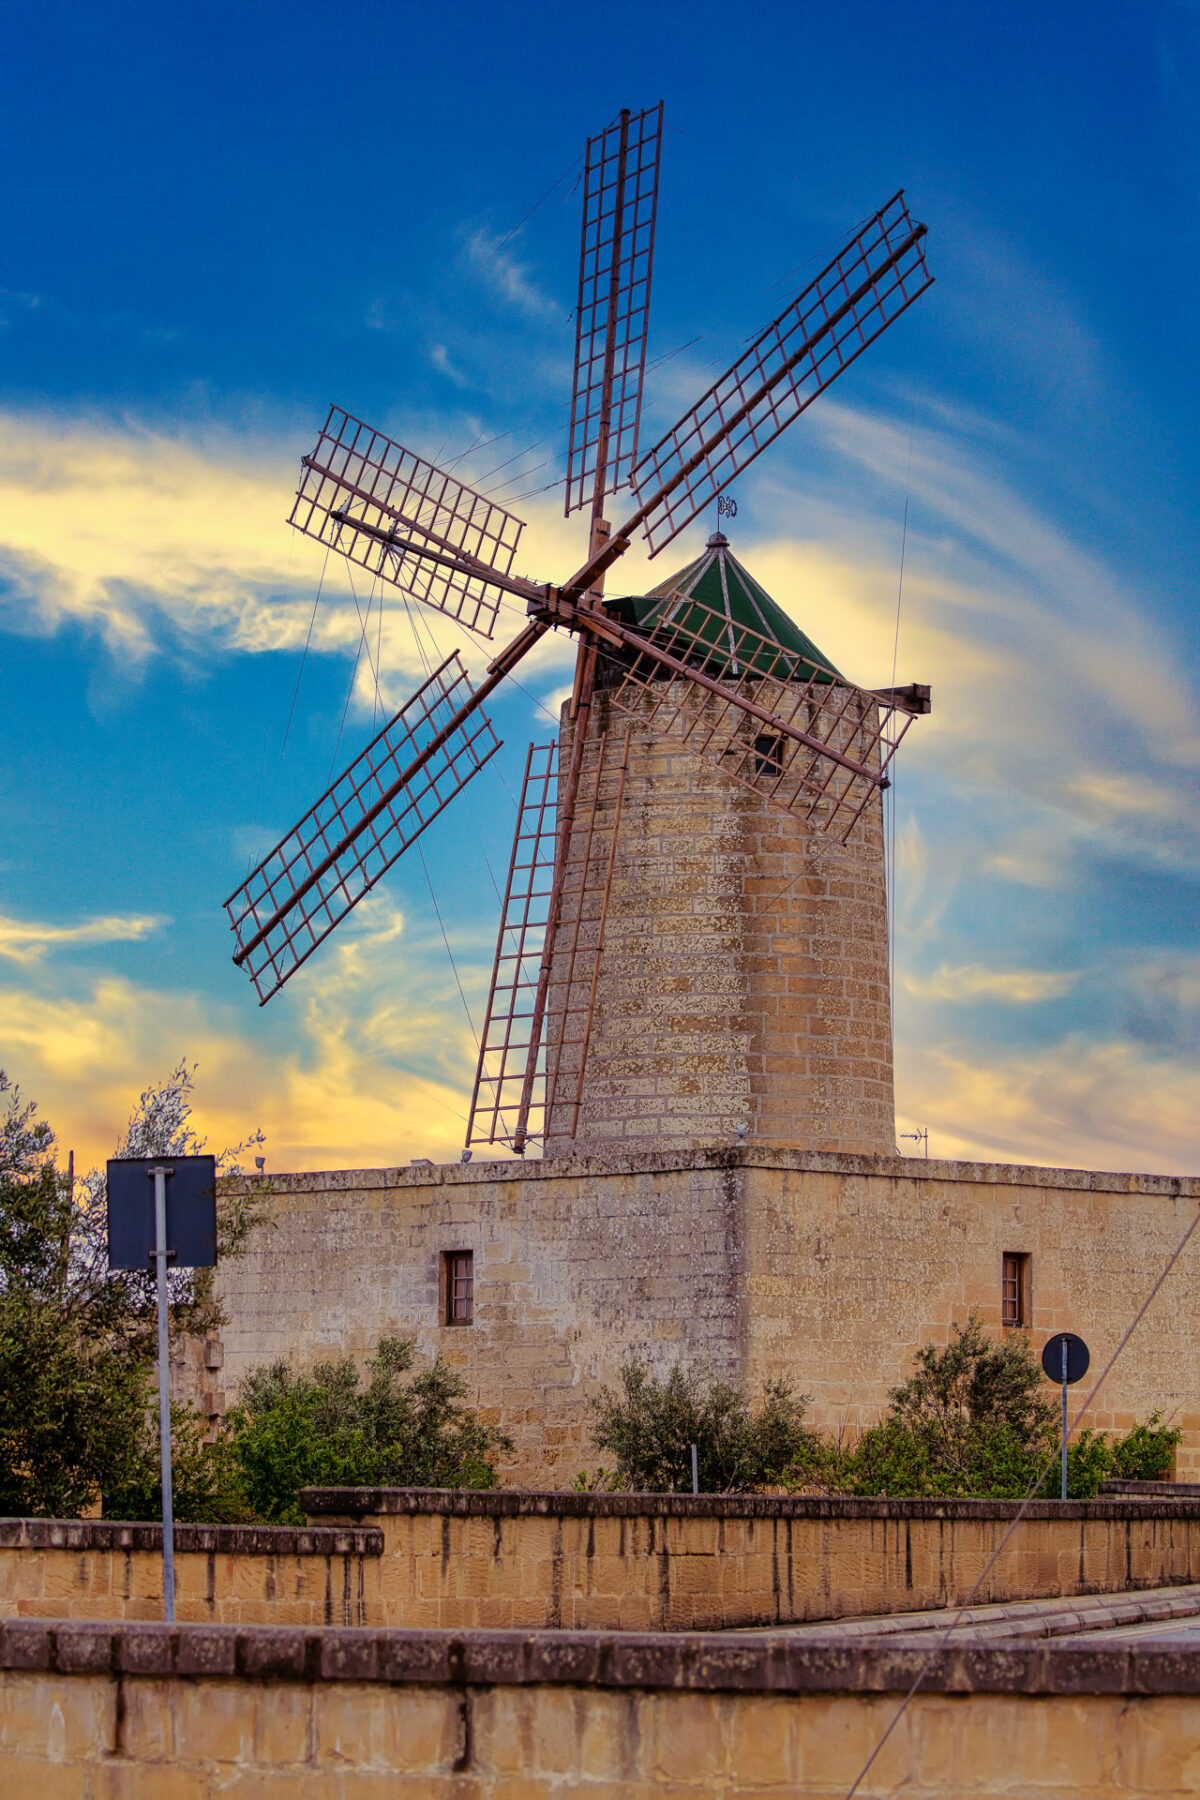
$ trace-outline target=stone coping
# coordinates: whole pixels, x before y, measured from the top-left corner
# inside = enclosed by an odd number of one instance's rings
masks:
[[[542,1684],[704,1692],[906,1692],[920,1674],[923,1692],[963,1693],[1200,1695],[1200,1648],[1146,1640],[1088,1645],[1059,1640],[942,1645],[931,1649],[867,1641],[717,1633],[631,1634],[601,1632],[482,1630],[472,1631],[85,1623],[20,1620],[0,1625],[0,1669],[68,1675],[214,1678],[313,1683],[336,1681],[457,1687]]]
[[[344,1520],[366,1516],[411,1515],[499,1518],[528,1517],[558,1518],[657,1517],[716,1519],[809,1519],[831,1521],[886,1520],[1013,1520],[1022,1509],[1021,1501],[992,1499],[868,1498],[757,1494],[649,1494],[499,1489],[482,1490],[421,1488],[311,1487],[300,1490],[299,1503],[310,1516],[332,1516]],[[1190,1497],[1114,1497],[1087,1501],[1038,1500],[1027,1504],[1024,1517],[1034,1520],[1111,1521],[1200,1517],[1200,1496]]]
[[[1100,1483],[1099,1492],[1101,1496],[1119,1496],[1152,1500],[1180,1498],[1200,1499],[1200,1483],[1164,1481],[1111,1479]]]
[[[177,1524],[173,1532],[176,1553],[191,1552],[266,1556],[317,1555],[383,1555],[383,1535],[379,1528],[335,1526],[280,1527],[253,1525]],[[0,1518],[0,1549],[63,1549],[74,1552],[99,1551],[162,1551],[162,1526],[155,1522],[126,1522],[97,1519],[59,1520],[36,1518]]]
[[[1171,1176],[1133,1172],[1093,1171],[1035,1165],[1007,1165],[889,1155],[871,1155],[733,1146],[698,1150],[644,1152],[614,1151],[548,1158],[475,1160],[468,1164],[417,1162],[382,1168],[318,1171],[240,1177],[245,1188],[268,1187],[273,1194],[402,1188],[457,1187],[508,1181],[608,1178],[618,1174],[661,1174],[700,1170],[773,1170],[896,1178],[919,1182],[949,1182],[1139,1194],[1157,1197],[1200,1198],[1200,1176]]]

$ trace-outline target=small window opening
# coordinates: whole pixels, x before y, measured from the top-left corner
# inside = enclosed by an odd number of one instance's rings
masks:
[[[449,1325],[470,1325],[473,1321],[473,1253],[469,1251],[455,1251],[444,1254],[444,1324]]]
[[[1027,1328],[1030,1323],[1030,1256],[1026,1253],[1004,1253],[1002,1264],[1002,1325],[1006,1328]]]
[[[784,738],[773,734],[763,734],[756,737],[754,744],[754,765],[756,774],[777,776],[783,774],[784,760]]]

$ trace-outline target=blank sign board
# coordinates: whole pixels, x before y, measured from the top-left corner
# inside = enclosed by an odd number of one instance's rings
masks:
[[[166,1210],[167,1250],[173,1267],[212,1267],[216,1262],[215,1158],[211,1155],[188,1156],[110,1160],[107,1165],[108,1259],[109,1269],[142,1270],[152,1267],[155,1248],[155,1196],[154,1169],[166,1170]]]
[[[1090,1365],[1090,1354],[1086,1343],[1077,1334],[1062,1332],[1050,1338],[1044,1348],[1041,1359],[1044,1372],[1051,1381],[1060,1383],[1064,1380],[1063,1351],[1066,1348],[1066,1366],[1065,1377],[1067,1385],[1072,1385],[1082,1379]]]

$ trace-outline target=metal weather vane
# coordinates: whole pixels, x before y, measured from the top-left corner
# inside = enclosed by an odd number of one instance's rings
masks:
[[[928,689],[864,690],[829,671],[798,667],[795,655],[689,597],[663,610],[651,628],[626,625],[603,606],[604,578],[641,532],[656,556],[709,504],[728,517],[737,505],[724,491],[932,282],[923,257],[924,225],[912,222],[901,190],[872,217],[679,421],[643,454],[639,445],[663,106],[628,112],[587,144],[565,513],[590,506],[588,557],[560,584],[536,582],[514,572],[523,523],[489,498],[334,406],[303,469],[289,522],[306,534],[481,636],[491,637],[503,595],[525,603],[529,621],[473,687],[456,651],[445,661],[226,902],[242,965],[265,1004],[500,747],[483,705],[548,631],[565,630],[577,638],[571,757],[560,781],[551,745],[530,752],[467,1138],[525,1147],[538,1080],[547,1118],[554,1084],[545,1048],[552,943],[569,885],[587,884],[602,786],[607,781],[609,878],[625,771],[603,773],[603,748],[591,774],[581,854],[571,851],[598,659],[605,658],[612,713],[678,739],[815,830],[845,840],[872,796],[887,784],[886,767],[912,716],[928,710]],[[558,1009],[556,1067],[573,1041],[576,1117],[600,949],[594,943],[576,1011],[588,1026],[569,1039],[570,990]],[[635,509],[614,529],[604,517],[606,498],[628,484]],[[521,1015],[517,996],[528,988],[532,1006]]]

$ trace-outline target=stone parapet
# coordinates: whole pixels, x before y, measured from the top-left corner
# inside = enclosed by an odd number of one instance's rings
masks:
[[[378,1528],[179,1525],[175,1531],[177,1617],[182,1621],[239,1624],[275,1622],[300,1625],[363,1624],[380,1620],[378,1571],[385,1540]],[[162,1525],[95,1520],[0,1519],[0,1617],[124,1620],[155,1620],[162,1616]]]
[[[1188,1643],[1174,1650],[1160,1640],[1092,1643],[1059,1638],[1041,1642],[951,1643],[940,1649],[910,1640],[901,1645],[838,1634],[637,1633],[317,1629],[148,1624],[65,1624],[33,1619],[0,1624],[0,1670],[86,1676],[99,1674],[261,1682],[384,1684],[390,1686],[555,1686],[656,1689],[702,1693],[904,1693],[923,1670],[922,1688],[933,1693],[1200,1694],[1200,1647]]]
[[[313,1517],[371,1521],[385,1536],[380,1569],[382,1616],[388,1623],[449,1628],[676,1630],[745,1628],[925,1609],[973,1601],[984,1603],[1162,1587],[1200,1581],[1200,1502],[1036,1502],[1012,1532],[1020,1507],[1016,1501],[848,1499],[759,1495],[708,1496],[366,1489],[307,1489],[302,1501]]]
[[[0,1784],[7,1793],[57,1800],[101,1794],[110,1800],[214,1800],[226,1794],[303,1794],[305,1799],[538,1800],[592,1791],[608,1800],[761,1800],[768,1794],[842,1800],[888,1736],[859,1794],[925,1800],[1059,1800],[1144,1800],[1193,1793],[1200,1696],[1200,1651],[1167,1641],[1090,1644],[1068,1640],[936,1647],[796,1638],[784,1635],[431,1632],[71,1625],[26,1621],[0,1628]],[[897,1708],[920,1677],[920,1685],[900,1719]]]

